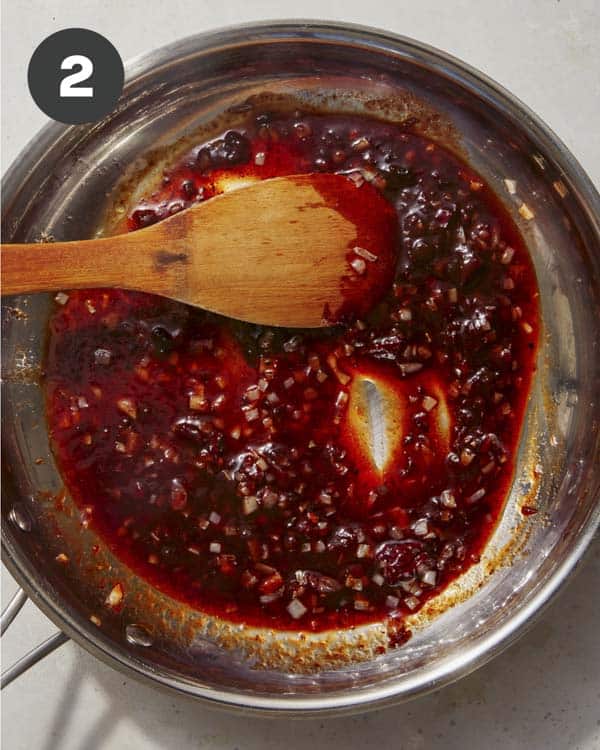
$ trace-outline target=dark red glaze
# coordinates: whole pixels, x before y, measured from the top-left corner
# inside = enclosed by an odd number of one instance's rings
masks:
[[[390,617],[394,646],[406,640],[402,620],[476,561],[496,523],[512,480],[516,450],[533,371],[539,326],[536,279],[524,243],[499,202],[476,174],[443,148],[415,134],[373,120],[315,116],[296,118],[260,116],[249,122],[245,131],[193,149],[128,219],[132,231],[215,194],[224,175],[263,178],[319,170],[347,172],[357,184],[366,178],[396,209],[400,253],[392,289],[369,315],[323,331],[287,331],[242,324],[149,295],[106,290],[73,292],[53,316],[47,362],[48,415],[58,462],[86,523],[92,523],[119,556],[150,583],[197,608],[237,621],[285,629],[324,630]],[[378,469],[366,451],[354,419],[360,411],[355,389],[361,378],[372,379],[397,407],[396,442],[386,466]]]

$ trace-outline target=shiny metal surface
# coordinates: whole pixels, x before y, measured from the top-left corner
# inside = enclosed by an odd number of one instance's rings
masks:
[[[2,690],[14,680],[49,654],[70,639],[65,633],[58,631],[45,641],[37,645],[12,665],[4,668],[0,677],[0,686]],[[2,612],[0,630],[0,635],[3,636],[29,598],[23,589],[18,588],[13,596]]]
[[[325,24],[279,23],[226,30],[191,38],[136,60],[129,67],[125,95],[116,113],[92,128],[49,125],[8,171],[4,183],[3,237],[7,241],[33,240],[48,235],[65,240],[92,236],[105,221],[111,205],[110,194],[124,172],[151,149],[173,142],[259,91],[284,92],[312,104],[350,110],[367,107],[385,118],[418,108],[439,113],[446,126],[437,136],[461,152],[497,191],[520,224],[534,259],[541,291],[545,332],[514,485],[502,520],[483,559],[438,606],[414,619],[412,641],[398,651],[361,661],[357,640],[349,643],[346,664],[310,673],[294,670],[289,648],[274,668],[254,669],[244,656],[248,634],[239,634],[234,652],[191,611],[146,588],[103,548],[96,560],[104,569],[95,573],[80,566],[96,538],[82,531],[78,512],[65,497],[63,513],[55,513],[55,497],[63,485],[51,458],[38,379],[50,298],[41,296],[7,300],[3,310],[3,559],[33,600],[66,632],[87,649],[114,665],[160,685],[219,704],[273,712],[315,713],[362,709],[424,693],[468,673],[513,641],[562,584],[583,553],[598,524],[600,385],[600,199],[583,171],[560,142],[519,102],[467,66],[415,42],[366,29]],[[124,581],[130,599],[121,616],[109,615],[102,603],[113,580]],[[518,510],[524,500],[537,502],[541,512],[525,521]],[[263,652],[281,652],[280,638],[264,632]],[[55,555],[68,549],[74,565],[56,565]],[[518,213],[524,201],[535,217],[525,222]],[[516,194],[506,192],[505,178],[517,181]],[[377,632],[366,629],[364,644],[377,639]]]
[[[0,677],[0,689],[4,689],[25,672],[69,640],[69,637],[61,631],[59,631],[35,647],[21,658],[14,664],[4,670]]]
[[[28,599],[27,595],[20,587],[15,593],[2,612],[0,630],[0,635],[3,635]]]

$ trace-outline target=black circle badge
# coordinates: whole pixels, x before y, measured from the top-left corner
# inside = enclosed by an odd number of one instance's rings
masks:
[[[59,31],[46,38],[36,49],[30,61],[28,71],[28,83],[31,95],[39,108],[49,117],[62,123],[75,124],[98,121],[113,110],[121,94],[124,80],[124,69],[120,55],[110,41],[97,32],[81,28],[72,28]]]

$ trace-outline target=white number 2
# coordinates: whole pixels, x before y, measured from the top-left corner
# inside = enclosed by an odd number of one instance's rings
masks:
[[[61,70],[71,70],[79,65],[79,70],[65,77],[60,84],[59,95],[61,98],[82,97],[94,97],[94,87],[77,87],[77,85],[89,79],[92,74],[94,69],[92,61],[88,57],[76,54],[68,56],[61,62]]]

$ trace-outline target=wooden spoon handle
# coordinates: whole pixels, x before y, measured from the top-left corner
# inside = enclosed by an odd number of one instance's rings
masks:
[[[168,293],[173,284],[170,275],[173,271],[166,262],[157,274],[156,263],[161,251],[155,245],[154,238],[142,232],[98,239],[69,242],[6,244],[1,245],[2,294],[9,294],[95,287],[117,287],[159,293]],[[169,257],[174,251],[172,242],[169,246]]]

